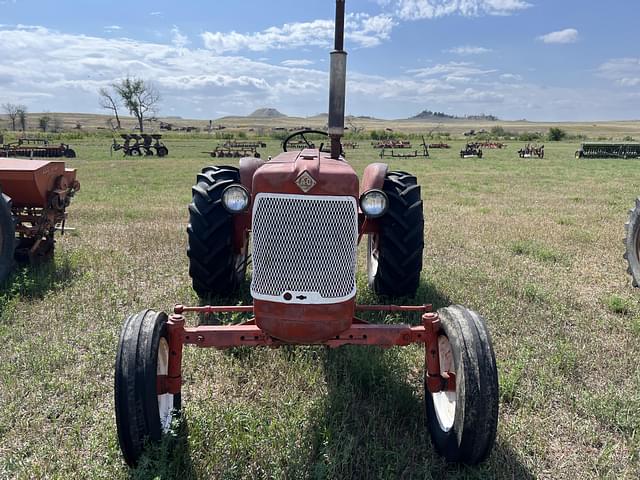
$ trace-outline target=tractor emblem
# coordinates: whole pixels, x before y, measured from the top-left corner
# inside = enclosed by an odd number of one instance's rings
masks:
[[[306,171],[299,176],[295,182],[302,191],[306,193],[314,187],[317,183],[315,179]]]

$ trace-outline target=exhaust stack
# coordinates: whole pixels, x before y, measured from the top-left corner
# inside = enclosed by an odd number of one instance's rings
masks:
[[[344,134],[345,101],[346,87],[346,70],[347,54],[344,50],[345,0],[336,0],[335,41],[334,51],[331,51],[329,106],[328,131],[331,142],[331,158],[338,159],[341,153],[341,139]]]

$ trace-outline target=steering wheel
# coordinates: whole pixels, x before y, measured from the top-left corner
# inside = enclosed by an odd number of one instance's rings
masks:
[[[315,130],[303,130],[295,132],[287,137],[283,142],[283,151],[286,152],[288,151],[288,143],[295,137],[300,136],[308,148],[315,148],[314,144],[309,141],[305,136],[305,134],[315,134],[322,135],[328,137],[328,133],[323,131]],[[323,142],[319,148],[320,152],[329,153],[331,152],[327,150],[323,150],[324,144]]]

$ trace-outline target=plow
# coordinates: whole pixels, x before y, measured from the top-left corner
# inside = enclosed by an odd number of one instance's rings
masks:
[[[424,349],[424,397],[427,416],[425,428],[430,433],[434,449],[449,461],[476,465],[490,456],[496,437],[498,418],[498,376],[491,338],[482,316],[458,304],[434,311],[430,305],[357,305],[358,244],[366,243],[368,288],[381,297],[414,296],[420,284],[424,244],[424,220],[421,188],[415,174],[391,170],[385,163],[370,163],[360,178],[344,158],[343,147],[347,53],[344,49],[345,0],[336,0],[335,45],[330,62],[328,132],[297,131],[283,142],[283,152],[268,162],[255,157],[242,158],[237,165],[205,167],[197,176],[189,208],[188,247],[189,271],[194,289],[204,305],[207,299],[232,295],[242,287],[250,257],[252,262],[251,305],[233,306],[216,305],[200,306],[175,305],[171,314],[148,308],[126,318],[118,345],[115,372],[115,409],[119,443],[125,461],[132,466],[139,464],[149,442],[158,442],[168,433],[183,404],[183,350],[187,347],[226,349],[242,346],[250,348],[311,345],[339,348],[345,345],[376,346],[383,348],[418,346]],[[420,315],[420,324],[372,324],[361,319],[362,312],[375,311]],[[247,322],[229,325],[198,325],[189,321],[190,315],[241,312],[251,316]],[[321,138],[311,147],[309,133]],[[292,145],[305,144],[301,151]]]
[[[7,279],[16,260],[35,263],[49,259],[53,253],[55,244],[54,235],[57,229],[64,233],[67,216],[66,210],[76,192],[81,188],[76,178],[76,169],[65,169],[65,162],[17,159],[0,160],[0,284]]]
[[[6,157],[49,158],[76,158],[76,152],[67,144],[62,143],[58,144],[50,144],[47,139],[33,139],[25,138],[3,145],[0,151],[0,157]]]
[[[169,153],[168,149],[161,140],[162,134],[121,134],[121,138],[125,141],[120,145],[114,138],[111,147],[111,155],[116,151],[123,151],[124,156],[153,156],[154,154],[160,157],[165,157]]]
[[[527,144],[525,147],[521,148],[518,152],[520,158],[531,158],[536,157],[542,159],[544,158],[544,145],[540,146]]]

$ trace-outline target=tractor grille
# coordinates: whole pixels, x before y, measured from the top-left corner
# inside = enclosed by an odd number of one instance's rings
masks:
[[[353,197],[268,194],[257,194],[253,209],[253,277],[250,291],[255,299],[286,303],[328,304],[342,302],[355,296],[356,288],[355,283],[358,229],[357,204]]]

